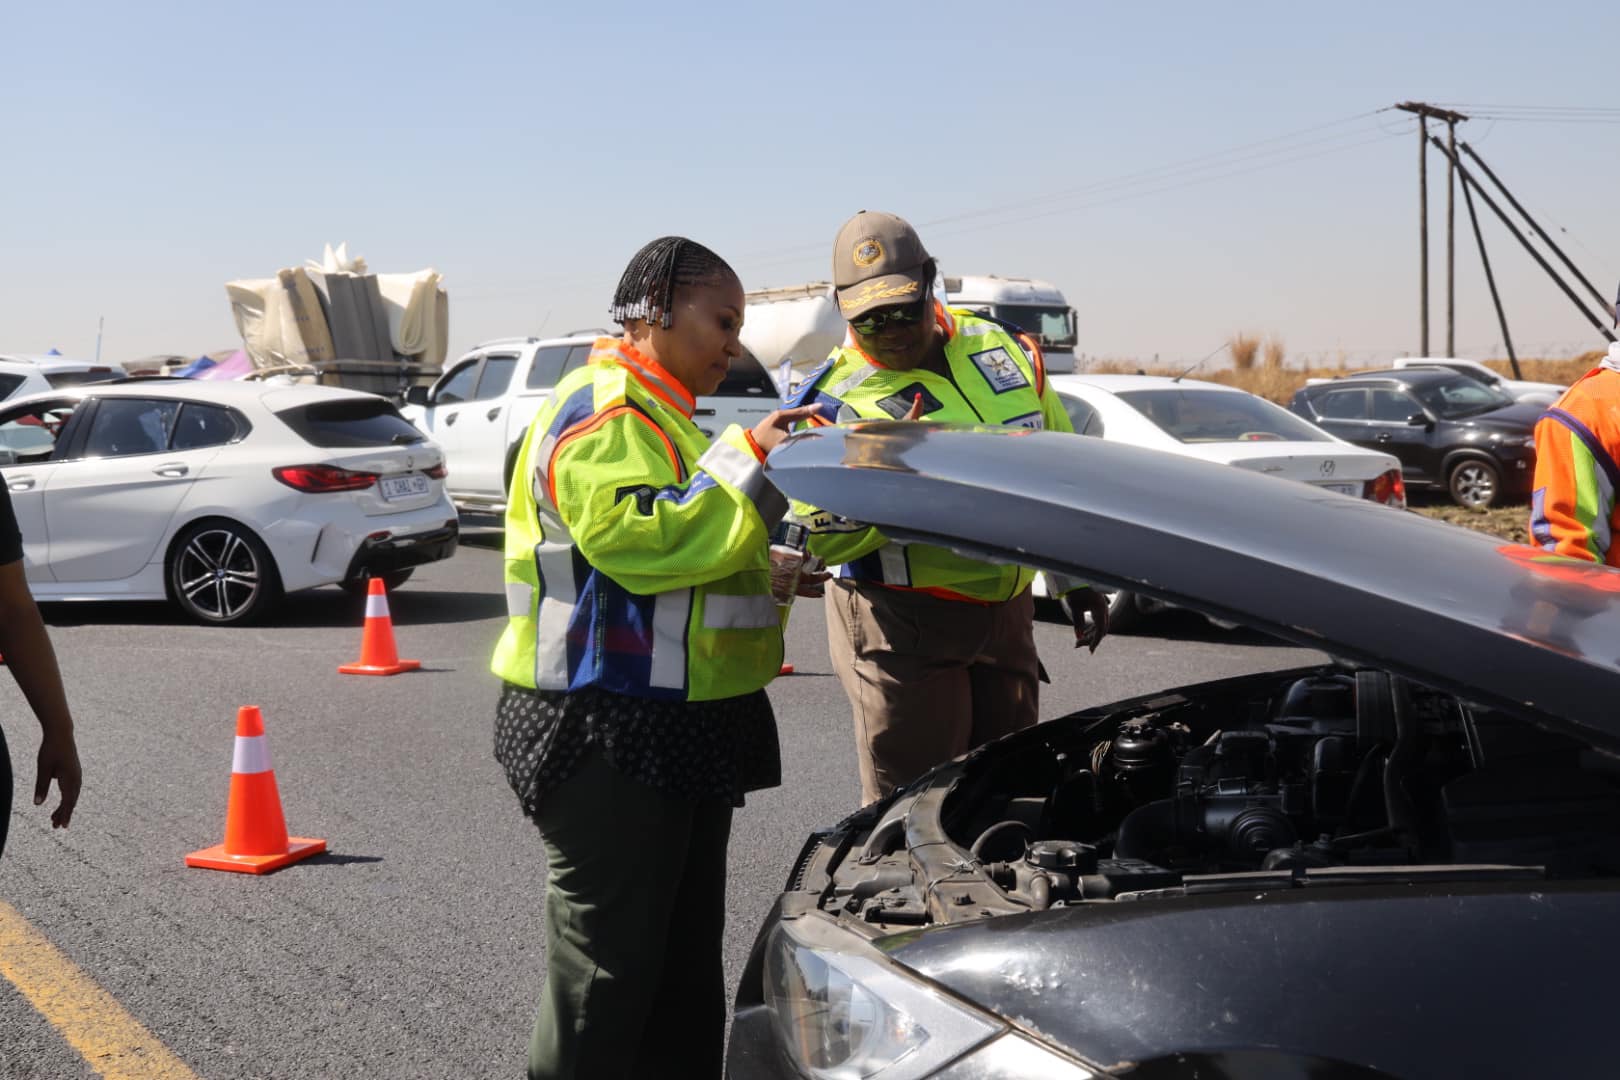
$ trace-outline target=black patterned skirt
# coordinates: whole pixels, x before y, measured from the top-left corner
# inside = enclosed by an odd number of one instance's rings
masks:
[[[586,754],[594,749],[622,773],[670,797],[695,803],[743,806],[745,793],[781,784],[780,751],[773,710],[765,690],[727,699],[698,702],[668,701],[631,697],[593,688],[576,691],[537,690],[503,682],[495,723],[495,754],[526,814],[532,817],[545,795],[567,778]]]

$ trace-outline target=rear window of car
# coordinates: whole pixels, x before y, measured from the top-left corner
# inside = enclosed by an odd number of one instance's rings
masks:
[[[1331,441],[1331,437],[1313,425],[1276,405],[1253,395],[1228,391],[1191,389],[1156,389],[1121,392],[1117,395],[1179,441],[1189,443],[1270,440],[1308,441]]]
[[[357,399],[314,403],[280,411],[276,415],[309,444],[322,448],[348,448],[412,444],[426,439],[425,435],[401,416],[391,403],[378,398],[373,400]]]
[[[23,376],[12,374],[0,374],[0,401],[11,396],[24,381]]]

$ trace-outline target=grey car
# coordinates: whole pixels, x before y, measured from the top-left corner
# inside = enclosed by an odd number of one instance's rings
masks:
[[[882,528],[887,535],[1068,573],[1238,622],[1330,653],[1331,663],[1186,687],[1072,713],[978,749],[807,839],[761,929],[738,991],[728,1062],[731,1077],[917,1078],[1294,1078],[1600,1076],[1616,1072],[1609,1036],[1620,926],[1620,574],[1383,507],[1188,459],[1053,433],[882,423],[802,434],[771,454],[768,475],[787,494]]]

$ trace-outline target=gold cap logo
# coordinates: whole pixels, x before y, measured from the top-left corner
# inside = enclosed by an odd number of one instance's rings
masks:
[[[866,268],[883,258],[884,250],[880,241],[874,237],[868,237],[858,242],[854,249],[853,260],[857,267]]]

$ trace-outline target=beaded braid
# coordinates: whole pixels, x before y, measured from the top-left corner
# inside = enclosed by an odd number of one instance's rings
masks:
[[[674,296],[676,288],[738,280],[736,273],[721,257],[706,247],[683,237],[665,236],[650,242],[637,252],[625,270],[615,291],[610,308],[610,316],[621,325],[633,320],[656,321],[665,329],[671,327]]]

